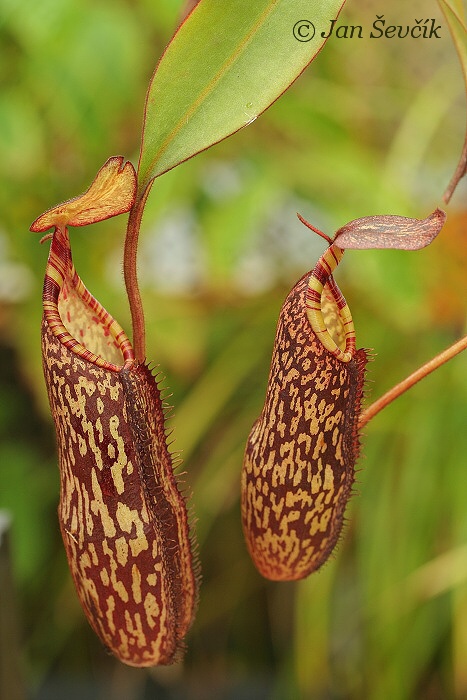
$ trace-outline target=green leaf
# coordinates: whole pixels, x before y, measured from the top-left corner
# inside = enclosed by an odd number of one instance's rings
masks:
[[[447,1],[451,8],[465,24],[465,14],[464,3],[463,5],[464,0],[447,0]]]
[[[444,14],[453,38],[454,42],[461,64],[467,92],[467,30],[464,18],[465,14],[461,0],[438,0]],[[445,203],[449,202],[456,188],[458,183],[467,172],[467,130],[463,150],[458,165],[445,193],[444,197]]]
[[[467,32],[462,5],[458,0],[438,0],[444,14],[453,38],[456,49],[458,53],[465,81],[467,87]]]
[[[312,60],[325,43],[331,20],[336,18],[346,0],[322,0],[312,3],[307,0],[235,0],[223,3],[218,0],[201,0],[176,33],[157,66],[148,90],[139,168],[139,192],[143,191],[151,180],[250,123],[284,92]]]

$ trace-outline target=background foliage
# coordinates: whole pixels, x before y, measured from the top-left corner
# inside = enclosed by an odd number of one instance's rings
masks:
[[[262,405],[278,310],[288,289],[316,260],[324,246],[295,220],[296,210],[328,233],[358,216],[387,213],[424,217],[438,204],[461,151],[465,119],[462,77],[448,32],[435,2],[393,0],[384,7],[388,23],[413,25],[415,18],[437,17],[442,25],[441,40],[371,40],[368,33],[381,6],[374,0],[350,0],[339,22],[363,25],[364,39],[332,39],[299,81],[255,124],[157,180],[147,206],[140,249],[141,279],[148,324],[148,356],[161,364],[173,393],[177,447],[183,450],[187,481],[193,489],[203,574],[200,606],[183,664],[146,672],[124,667],[105,654],[81,613],[67,570],[57,524],[58,477],[52,428],[40,368],[39,328],[41,286],[47,251],[28,230],[31,221],[46,208],[84,190],[107,157],[121,153],[136,162],[145,91],[154,66],[179,19],[179,0],[40,0],[0,0],[0,505],[12,514],[13,573],[20,618],[22,676],[31,698],[135,699],[146,698],[402,699],[467,697],[467,481],[465,477],[467,386],[464,357],[458,357],[379,415],[366,430],[356,496],[350,503],[346,533],[333,559],[317,574],[297,584],[268,584],[256,573],[243,545],[239,514],[239,475],[246,436]],[[466,260],[465,185],[450,204],[447,229],[431,247],[416,254],[393,251],[348,251],[338,280],[353,312],[359,345],[376,349],[367,384],[375,397],[465,332]],[[129,329],[121,271],[124,218],[72,232],[77,269],[97,298]]]

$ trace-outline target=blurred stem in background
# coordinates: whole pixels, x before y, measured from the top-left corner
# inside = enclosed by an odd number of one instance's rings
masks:
[[[393,387],[381,397],[375,401],[366,409],[362,412],[359,422],[359,429],[364,428],[367,423],[376,415],[387,406],[411,388],[420,381],[467,348],[467,336],[464,337],[439,354],[434,358],[423,365],[403,380]]]
[[[23,700],[25,697],[20,659],[20,632],[16,601],[16,596],[10,546],[10,532],[11,518],[6,511],[0,509],[0,589],[1,593],[0,600],[0,697],[15,700]]]

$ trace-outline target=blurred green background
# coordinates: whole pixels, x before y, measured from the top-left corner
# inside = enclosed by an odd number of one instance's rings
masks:
[[[296,220],[297,211],[329,234],[354,217],[386,213],[424,217],[438,205],[459,157],[465,129],[465,103],[461,73],[446,25],[434,0],[406,3],[396,0],[384,6],[388,23],[413,25],[415,19],[436,17],[442,23],[441,40],[371,40],[368,32],[382,5],[374,0],[349,0],[339,22],[364,25],[364,39],[331,39],[311,67],[275,105],[251,126],[159,179],[155,184],[145,214],[140,249],[141,283],[147,317],[149,358],[162,366],[173,395],[176,447],[181,449],[195,508],[203,576],[200,604],[182,664],[146,671],[124,667],[104,652],[81,612],[66,565],[57,522],[58,479],[53,432],[42,377],[39,341],[42,281],[48,249],[27,229],[34,218],[51,206],[85,190],[106,158],[122,153],[136,164],[145,91],[153,69],[179,18],[180,0],[0,0],[0,506],[11,514],[12,591],[1,587],[3,609],[17,608],[20,656],[18,675],[30,700],[120,700],[165,699],[382,700],[467,698],[467,372],[461,355],[376,417],[366,428],[355,496],[349,504],[345,532],[334,556],[320,572],[297,584],[264,582],[251,564],[242,539],[239,509],[239,479],[245,440],[263,402],[277,317],[285,293],[322,253],[324,245]],[[449,206],[447,227],[431,247],[415,254],[396,251],[348,251],[337,276],[355,319],[358,345],[375,349],[367,386],[374,398],[466,332],[466,187],[462,185]],[[71,232],[75,264],[87,286],[124,327],[130,327],[121,272],[125,217]],[[0,636],[0,670],[14,664],[14,640]]]

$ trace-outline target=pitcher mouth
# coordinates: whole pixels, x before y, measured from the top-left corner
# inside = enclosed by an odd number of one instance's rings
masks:
[[[342,258],[345,252],[333,243],[321,257],[310,274],[306,297],[307,316],[313,331],[323,346],[339,360],[343,362],[350,362],[355,355],[356,347],[355,330],[350,310],[345,299],[335,281],[332,274]]]
[[[61,344],[86,361],[113,372],[118,372],[123,368],[130,368],[135,362],[135,355],[131,342],[119,324],[92,295],[85,286],[75,269],[72,260],[68,231],[66,227],[57,227],[53,234],[45,275],[43,291],[43,301],[44,317],[51,331]]]

